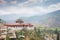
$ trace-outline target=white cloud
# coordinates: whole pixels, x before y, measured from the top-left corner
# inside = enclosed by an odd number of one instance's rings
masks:
[[[37,7],[29,8],[30,7],[26,8],[28,7],[23,8],[15,7],[9,7],[7,8],[6,8],[2,11],[0,11],[1,15],[4,14],[13,14],[11,13],[15,14],[19,14],[23,16],[31,16],[39,14],[44,14],[42,13],[47,12],[47,10],[45,10],[45,9],[41,7]]]
[[[23,3],[19,3],[17,6],[21,7],[25,7],[27,3],[28,5],[29,3],[29,1],[27,1]]]
[[[30,0],[28,1],[36,3],[40,2],[40,3],[48,1],[49,0]]]
[[[60,3],[56,3],[58,4],[53,4],[48,7],[49,12],[50,11],[53,11],[60,10]]]
[[[41,3],[48,1],[49,0],[28,0],[28,1],[21,3],[18,4],[19,7],[26,7],[30,5]]]
[[[17,1],[15,0],[10,2],[12,4],[17,4]]]
[[[10,12],[8,12],[4,10],[0,10],[0,15],[8,14]]]
[[[20,16],[32,16],[37,15],[41,15],[51,12],[58,10],[60,10],[60,3],[56,4],[55,4],[48,6],[48,8],[41,7],[41,6],[29,7],[21,7],[23,8],[19,7],[15,7],[15,6],[8,7],[2,10],[0,10],[0,15],[9,14],[13,14],[11,13],[16,14],[20,14]]]

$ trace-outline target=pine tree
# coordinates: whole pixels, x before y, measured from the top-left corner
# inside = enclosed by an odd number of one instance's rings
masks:
[[[0,29],[0,37],[1,35],[1,27]]]

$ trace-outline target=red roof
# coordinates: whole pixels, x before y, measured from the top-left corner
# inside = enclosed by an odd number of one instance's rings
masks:
[[[6,23],[5,26],[14,27],[29,27],[27,26],[31,27],[34,25],[23,23],[24,24],[16,23]]]

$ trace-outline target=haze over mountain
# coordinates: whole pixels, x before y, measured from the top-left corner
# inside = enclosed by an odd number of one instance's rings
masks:
[[[29,20],[31,22],[36,23],[36,25],[42,25],[48,27],[60,27],[60,10],[53,12],[40,16],[40,15],[31,17],[29,18],[28,18],[27,22]]]
[[[14,22],[18,19],[20,18],[24,20],[26,22],[34,23],[34,24],[38,25],[42,25],[48,27],[60,27],[60,10],[57,11],[56,11],[43,15],[39,15],[28,17],[20,17],[20,15],[12,14],[8,15],[4,15],[0,16],[0,18],[6,21],[7,22]]]

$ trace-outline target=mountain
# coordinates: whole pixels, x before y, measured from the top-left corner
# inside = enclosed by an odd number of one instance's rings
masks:
[[[42,25],[48,27],[60,27],[60,10],[58,10],[44,15],[38,15],[30,17],[20,17],[20,15],[14,14],[4,15],[0,16],[0,18],[6,21],[7,22],[14,22],[19,18],[23,19],[25,22],[33,23],[33,24],[41,26]]]
[[[41,16],[38,15],[38,16],[31,17],[29,18],[30,22],[37,22],[38,25],[38,22],[40,26],[41,25],[48,27],[60,27],[60,10],[56,11],[55,11]]]

